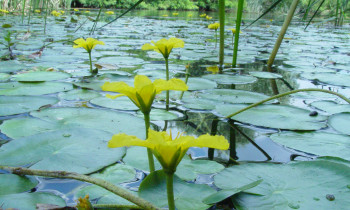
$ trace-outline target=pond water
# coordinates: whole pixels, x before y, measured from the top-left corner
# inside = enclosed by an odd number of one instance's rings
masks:
[[[124,81],[132,85],[134,74],[148,75],[152,79],[165,78],[165,64],[161,54],[154,51],[141,51],[141,45],[164,38],[175,37],[184,39],[185,47],[174,49],[169,57],[171,77],[185,78],[187,70],[190,75],[188,82],[189,89],[180,101],[178,92],[171,92],[172,105],[170,113],[163,111],[165,95],[158,95],[151,117],[153,128],[159,130],[166,126],[175,133],[180,132],[197,136],[207,133],[214,133],[225,136],[231,143],[231,151],[215,151],[214,159],[224,164],[230,160],[260,162],[270,161],[286,163],[292,160],[311,160],[317,155],[338,157],[350,160],[350,134],[348,129],[350,106],[337,96],[321,92],[298,93],[269,102],[228,120],[224,117],[246,106],[276,94],[303,88],[316,88],[333,91],[350,98],[350,42],[349,25],[337,29],[321,21],[313,24],[305,31],[303,23],[297,20],[290,26],[277,56],[272,73],[267,72],[266,63],[282,25],[283,16],[262,20],[250,27],[242,30],[240,37],[237,68],[229,68],[232,61],[232,34],[230,30],[225,31],[225,66],[223,74],[212,74],[207,68],[218,65],[218,49],[215,45],[215,32],[207,28],[217,17],[216,13],[208,14],[214,17],[211,21],[199,17],[198,12],[181,12],[176,16],[167,11],[134,11],[104,27],[99,28],[115,17],[103,13],[93,35],[88,34],[94,23],[90,19],[96,17],[96,11],[89,13],[67,13],[58,19],[49,15],[44,34],[44,17],[37,14],[31,17],[30,24],[20,24],[21,16],[1,16],[0,21],[13,25],[8,29],[0,28],[0,38],[9,30],[14,31],[13,38],[16,43],[12,50],[17,59],[13,61],[1,61],[0,70],[1,143],[0,152],[1,165],[20,166],[29,166],[36,169],[76,171],[80,173],[89,174],[121,160],[129,167],[138,168],[137,172],[129,172],[130,168],[123,169],[126,178],[115,181],[132,190],[136,190],[147,169],[142,155],[145,150],[129,149],[115,152],[99,148],[106,146],[111,134],[121,132],[144,138],[144,128],[142,116],[131,102],[124,98],[119,98],[114,101],[104,97],[101,87],[106,81]],[[64,198],[67,205],[73,205],[84,184],[76,181],[41,178],[35,178],[39,181],[36,191],[50,191]],[[106,44],[97,46],[92,52],[92,62],[102,67],[96,76],[90,77],[88,55],[82,48],[74,49],[71,42],[78,38],[90,36],[102,41]],[[203,170],[209,173],[196,173],[192,179],[183,168],[184,180],[199,184],[208,184],[215,188],[213,174],[220,171]],[[188,152],[193,159],[208,159],[208,148],[191,148]],[[61,141],[62,136],[66,138],[77,138],[79,143]],[[229,16],[226,28],[233,28],[233,18]],[[7,53],[6,48],[0,48],[0,56]],[[90,138],[100,138],[99,143],[93,143]],[[245,19],[254,19],[256,15],[246,15]],[[52,143],[45,139],[55,139],[61,143]],[[44,154],[39,158],[38,153]]]

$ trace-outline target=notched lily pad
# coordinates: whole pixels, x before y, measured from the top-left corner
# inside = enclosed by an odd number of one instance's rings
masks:
[[[343,113],[339,113],[331,116],[328,121],[329,125],[336,130],[341,133],[344,134],[350,135],[350,131],[349,127],[350,123],[350,112],[345,112]]]
[[[208,74],[201,77],[203,78],[216,81],[219,84],[237,84],[235,85],[243,84],[247,84],[256,82],[257,79],[255,77],[243,75],[236,75],[218,74]]]
[[[330,101],[328,100],[326,101],[318,101],[311,103],[311,106],[329,113],[330,114],[334,114],[342,112],[350,112],[350,104],[339,104],[334,101]]]
[[[49,81],[60,80],[65,79],[71,77],[71,75],[67,73],[61,72],[56,72],[40,71],[37,71],[33,72],[29,72],[13,75],[11,79],[15,81],[28,82],[32,82]]]
[[[259,106],[252,108],[241,113],[231,118],[240,122],[246,123],[258,126],[281,129],[294,130],[317,130],[327,126],[322,122],[328,118],[322,115],[312,116],[314,117],[309,116],[310,111],[295,107],[284,105],[259,105]],[[238,104],[233,105],[220,105],[216,106],[216,111],[222,115],[227,116],[246,107],[246,105]]]
[[[73,88],[72,84],[68,83],[60,82],[48,82],[30,83],[11,82],[7,83],[0,83],[0,95],[41,95],[66,91],[73,89]]]

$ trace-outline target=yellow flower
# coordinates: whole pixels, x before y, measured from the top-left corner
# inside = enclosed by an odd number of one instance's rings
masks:
[[[134,87],[130,86],[124,82],[106,82],[102,87],[102,91],[109,91],[121,93],[118,95],[112,96],[108,94],[107,97],[114,99],[120,96],[126,96],[144,113],[149,113],[151,109],[151,106],[155,97],[155,95],[160,93],[163,91],[168,90],[187,91],[188,87],[182,80],[174,78],[167,81],[162,79],[156,79],[153,83],[147,76],[141,75],[136,75],[134,81]]]
[[[169,17],[168,16],[167,14],[165,14],[161,16],[165,17]]]
[[[206,18],[207,20],[211,20],[213,18],[207,15]]]
[[[89,53],[91,53],[91,50],[94,49],[94,48],[97,44],[104,45],[104,42],[103,41],[99,41],[95,39],[91,38],[87,38],[85,41],[83,38],[80,38],[76,40],[73,42],[77,45],[73,45],[73,48],[78,48],[82,47]]]
[[[151,42],[155,45],[152,45],[149,43],[144,44],[141,49],[144,50],[154,50],[157,52],[162,54],[164,58],[168,58],[173,48],[183,48],[184,46],[184,41],[180,39],[172,37],[173,38],[167,39],[162,39],[156,42],[152,41]]]
[[[220,24],[216,22],[217,23],[209,24],[208,28],[211,29],[217,30],[220,26]]]
[[[74,9],[75,12],[78,12],[80,10],[78,9]]]
[[[90,11],[85,11],[85,13],[90,13]]]
[[[109,15],[113,15],[115,13],[112,11],[106,11],[105,13]]]
[[[172,13],[173,16],[178,16],[180,14],[178,13]]]
[[[80,197],[78,199],[76,207],[79,210],[93,210],[93,208],[89,200],[89,195],[86,195],[84,198]]]
[[[187,15],[189,16],[187,17],[192,17],[194,15],[191,13]]]
[[[204,17],[208,16],[204,13],[198,16],[202,17]]]
[[[3,13],[9,13],[9,11],[1,9],[0,8],[0,12]]]
[[[60,9],[60,13],[63,14],[66,12],[62,10],[61,11]]]
[[[222,136],[211,136],[208,134],[199,136],[198,138],[191,136],[183,136],[180,134],[177,135],[175,139],[172,139],[172,135],[165,132],[159,132],[149,129],[148,137],[147,140],[141,140],[135,136],[131,136],[124,134],[117,134],[112,137],[108,144],[108,147],[115,148],[115,147],[132,146],[142,146],[151,149],[153,153],[158,160],[161,164],[165,173],[174,173],[176,170],[177,165],[178,165],[190,147],[207,147],[224,150],[228,149],[229,145],[228,141]]]
[[[217,66],[209,66],[211,67],[206,67],[206,70],[210,72],[212,72],[212,74],[217,74],[219,71],[219,67]]]
[[[37,9],[33,12],[37,13],[41,13],[41,10],[39,9]]]
[[[236,33],[236,29],[234,28],[229,28],[229,30],[231,30],[234,35]],[[239,32],[242,33],[242,31]]]
[[[54,10],[50,13],[56,17],[58,17],[62,15],[61,13]]]

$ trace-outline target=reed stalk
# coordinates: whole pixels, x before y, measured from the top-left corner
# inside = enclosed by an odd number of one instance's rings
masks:
[[[236,28],[235,39],[233,53],[232,67],[235,68],[237,63],[238,45],[239,41],[240,29],[242,19],[243,9],[244,0],[239,0],[238,2],[237,11]]]

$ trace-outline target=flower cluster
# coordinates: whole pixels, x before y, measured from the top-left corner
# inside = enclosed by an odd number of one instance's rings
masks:
[[[217,23],[209,24],[208,28],[210,29],[217,30],[220,26],[220,24],[216,22]]]
[[[51,13],[53,16],[58,17],[62,15],[63,14],[55,10],[54,9]]]

